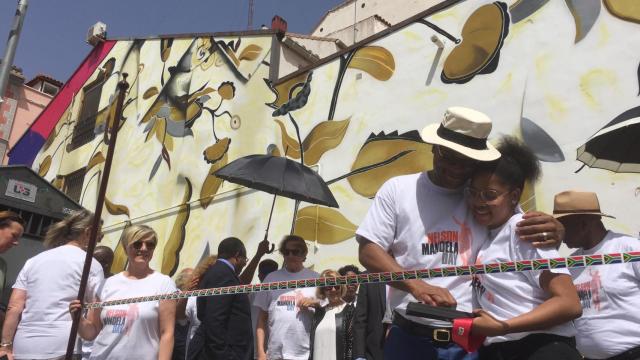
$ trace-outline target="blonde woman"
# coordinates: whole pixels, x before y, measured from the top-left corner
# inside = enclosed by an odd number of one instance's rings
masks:
[[[353,326],[353,319],[354,309],[353,305],[346,303],[343,298],[347,292],[347,287],[344,285],[335,285],[317,288],[316,298],[325,304],[323,307],[317,306],[314,314],[313,325],[311,333],[311,360],[352,360]],[[324,270],[319,277],[336,277],[341,275],[333,270]]]
[[[13,287],[3,328],[0,356],[7,354],[9,359],[55,359],[64,357],[72,321],[67,309],[67,304],[77,297],[81,277],[86,254],[85,249],[89,239],[89,232],[94,220],[94,214],[86,210],[82,210],[73,213],[61,221],[50,226],[44,238],[44,244],[47,250],[28,260],[20,272]],[[94,301],[99,285],[103,280],[102,266],[94,259],[91,265],[85,296],[86,301]],[[79,358],[80,349],[77,345],[75,358]]]
[[[174,300],[161,300],[163,301],[145,302],[89,310],[86,318],[81,319],[78,334],[85,340],[95,340],[90,359],[136,359],[141,360],[154,359],[166,360],[172,357],[176,304]],[[157,235],[153,229],[144,225],[133,225],[124,230],[120,240],[126,250],[128,258],[128,269],[107,279],[98,295],[102,301],[176,292],[175,283],[167,276],[157,272],[150,268],[149,264],[157,244]],[[70,312],[80,311],[81,302],[73,301],[69,306]]]

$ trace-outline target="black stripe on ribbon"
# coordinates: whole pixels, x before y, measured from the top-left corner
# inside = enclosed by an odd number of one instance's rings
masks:
[[[466,147],[478,150],[487,150],[486,139],[480,139],[476,138],[463,134],[454,131],[446,128],[441,124],[437,130],[437,135],[444,139]]]

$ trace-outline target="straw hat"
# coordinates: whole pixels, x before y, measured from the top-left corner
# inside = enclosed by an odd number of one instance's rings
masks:
[[[481,161],[490,161],[498,159],[500,155],[499,151],[490,144],[487,139],[492,127],[491,119],[486,115],[476,110],[463,107],[451,107],[446,110],[443,120],[440,124],[430,124],[423,129],[421,135],[424,141],[430,144],[443,146],[449,148],[470,158]]]
[[[601,212],[599,202],[596,194],[592,192],[565,191],[555,195],[554,200],[553,216],[557,218],[570,215],[598,215],[613,218],[613,216],[605,214]]]

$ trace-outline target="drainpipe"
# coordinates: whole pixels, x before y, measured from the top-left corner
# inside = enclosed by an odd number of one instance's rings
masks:
[[[6,88],[10,75],[11,66],[12,66],[19,38],[28,5],[28,0],[18,0],[18,7],[15,14],[14,19],[7,42],[6,50],[0,68],[0,104],[2,103]]]

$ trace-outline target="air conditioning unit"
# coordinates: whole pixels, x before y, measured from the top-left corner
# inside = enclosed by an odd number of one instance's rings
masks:
[[[107,25],[101,22],[97,22],[97,23],[90,27],[87,34],[86,42],[91,45],[94,46],[106,39],[106,31]]]

